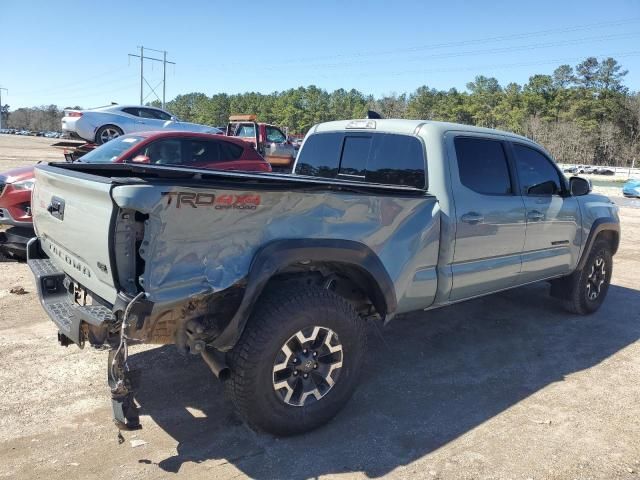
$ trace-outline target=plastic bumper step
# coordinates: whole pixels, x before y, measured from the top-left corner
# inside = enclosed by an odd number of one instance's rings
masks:
[[[82,321],[97,326],[113,320],[113,312],[108,308],[101,305],[80,305],[74,302],[72,296],[65,285],[66,274],[62,271],[41,252],[37,244],[38,240],[34,239],[28,243],[28,264],[34,276],[39,298],[44,309],[63,335],[73,342],[81,346],[84,342],[80,330]],[[64,339],[60,337],[61,343],[65,343]]]

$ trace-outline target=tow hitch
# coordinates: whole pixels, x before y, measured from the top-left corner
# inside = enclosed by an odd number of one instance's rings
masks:
[[[139,374],[135,371],[130,370],[128,363],[128,339],[126,333],[128,326],[129,316],[132,306],[146,294],[142,291],[127,305],[123,317],[120,334],[120,342],[116,350],[109,350],[108,363],[108,383],[111,390],[113,415],[114,421],[120,430],[136,430],[141,428],[138,409],[135,403],[135,391],[138,386]]]

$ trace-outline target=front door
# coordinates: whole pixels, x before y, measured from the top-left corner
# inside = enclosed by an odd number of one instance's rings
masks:
[[[453,280],[450,300],[459,300],[511,287],[516,283],[521,267],[521,253],[525,240],[525,206],[521,196],[514,187],[515,179],[506,154],[506,146],[501,136],[463,134],[452,138],[449,153],[455,157],[450,160],[452,190],[455,202],[456,228],[452,276]]]
[[[580,221],[580,212],[577,200],[568,194],[566,183],[562,174],[551,159],[540,150],[526,144],[512,143],[513,151],[522,195],[525,203],[527,228],[525,242],[522,255],[522,271],[518,283],[526,283],[554,276],[570,273],[577,263],[580,251],[581,238]]]
[[[287,137],[279,128],[272,126],[265,126],[264,157],[273,167],[281,169],[288,169],[292,167],[295,156],[295,150],[291,144],[287,142]]]

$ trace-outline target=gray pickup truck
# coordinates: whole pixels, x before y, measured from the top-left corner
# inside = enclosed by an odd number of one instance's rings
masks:
[[[138,343],[175,344],[181,351],[201,355],[225,387],[240,414],[252,428],[284,435],[307,431],[333,418],[354,391],[366,352],[367,327],[407,312],[428,310],[538,281],[549,281],[551,295],[560,298],[571,312],[585,315],[599,309],[607,293],[620,233],[617,209],[607,197],[590,193],[590,182],[575,176],[568,181],[547,152],[531,140],[506,132],[438,122],[401,120],[356,120],[325,123],[313,127],[304,140],[293,175],[257,174],[126,164],[38,164],[32,204],[37,234],[28,247],[29,264],[35,276],[42,305],[58,327],[60,343],[110,347],[108,367],[115,419],[121,427],[137,428],[139,424],[133,394],[136,385],[127,363],[127,346]]]

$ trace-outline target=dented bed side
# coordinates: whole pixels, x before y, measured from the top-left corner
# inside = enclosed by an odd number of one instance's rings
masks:
[[[309,187],[299,179],[270,177],[265,186],[254,175],[216,174],[213,181],[200,182],[118,178],[47,166],[37,168],[38,187],[34,196],[42,204],[56,192],[65,191],[65,219],[56,218],[45,208],[38,208],[36,217],[41,245],[47,254],[66,274],[111,306],[116,317],[125,304],[140,291],[146,292],[146,299],[137,305],[126,335],[132,340],[144,343],[176,343],[184,348],[198,343],[226,351],[234,345],[265,282],[286,267],[311,261],[342,262],[357,267],[380,293],[378,309],[388,319],[395,314],[428,307],[436,297],[438,249],[440,233],[440,208],[436,198],[421,191],[406,192],[382,188],[362,192],[328,188],[332,182],[313,182]],[[100,243],[89,230],[109,239],[108,244]],[[59,255],[51,255],[52,250],[63,252]],[[73,266],[82,265],[82,272]]]
[[[427,307],[435,297],[439,230],[439,204],[431,196],[405,197],[364,195],[355,193],[241,190],[125,185],[114,187],[112,196],[119,209],[117,224],[139,218],[130,227],[131,231],[143,231],[137,254],[145,265],[139,272],[118,271],[122,280],[136,278],[138,285],[148,293],[147,300],[153,304],[153,312],[140,328],[130,331],[130,336],[144,342],[171,343],[173,336],[181,334],[191,320],[198,320],[205,328],[202,339],[223,350],[232,346],[236,336],[224,331],[230,324],[240,329],[241,321],[231,322],[245,298],[247,280],[259,250],[287,239],[287,255],[276,263],[274,252],[270,256],[272,265],[263,266],[273,275],[291,263],[311,261],[352,261],[393,291],[389,314]],[[367,265],[367,255],[376,258],[382,268]],[[347,250],[344,260],[339,260],[337,250]],[[297,248],[303,249],[298,255],[289,253]],[[118,247],[116,256],[128,250]],[[215,341],[219,337],[226,339],[223,343]]]

